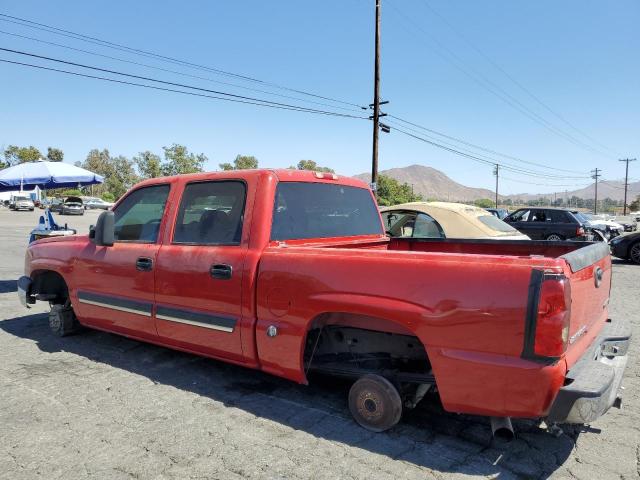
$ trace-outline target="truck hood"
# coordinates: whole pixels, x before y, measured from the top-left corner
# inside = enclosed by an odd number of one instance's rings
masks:
[[[79,235],[71,235],[51,237],[40,239],[33,242],[30,246],[36,245],[40,245],[45,243],[62,242],[73,242],[79,239],[88,237],[88,235]]]

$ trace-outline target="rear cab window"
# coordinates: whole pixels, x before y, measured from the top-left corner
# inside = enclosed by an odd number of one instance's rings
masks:
[[[280,182],[277,187],[272,222],[271,241],[282,241],[298,239],[324,238],[371,235],[384,235],[377,207],[368,189],[350,186],[320,183],[300,182]]]

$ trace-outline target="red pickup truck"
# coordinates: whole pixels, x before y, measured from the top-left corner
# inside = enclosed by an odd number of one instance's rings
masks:
[[[437,392],[446,411],[490,416],[505,421],[510,417],[545,418],[548,422],[589,423],[620,401],[618,396],[631,334],[627,323],[607,317],[612,267],[606,243],[387,238],[372,191],[358,180],[327,173],[285,170],[249,170],[197,174],[153,179],[137,184],[109,211],[103,212],[89,234],[38,240],[26,249],[25,276],[19,279],[19,296],[26,307],[38,300],[51,302],[50,328],[61,336],[85,326],[253,368],[305,384],[310,371],[354,379],[347,402],[357,423],[379,432],[397,424],[404,408],[414,407],[427,392]]]

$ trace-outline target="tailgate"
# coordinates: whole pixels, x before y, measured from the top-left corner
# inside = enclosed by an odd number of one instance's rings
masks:
[[[560,257],[566,261],[565,275],[569,280],[571,287],[571,307],[569,337],[566,356],[567,368],[571,368],[588,348],[600,331],[608,318],[608,307],[611,282],[612,266],[608,244],[604,242],[597,242],[571,252]]]

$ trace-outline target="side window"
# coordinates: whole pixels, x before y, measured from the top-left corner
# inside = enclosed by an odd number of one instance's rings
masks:
[[[529,220],[531,222],[545,222],[549,218],[544,210],[533,210]]]
[[[193,183],[186,185],[182,198],[174,230],[173,243],[199,245],[239,245],[241,241],[246,192],[245,183],[238,181],[213,181]]]
[[[413,237],[422,238],[445,238],[444,232],[438,223],[430,216],[424,213],[419,213],[416,218],[413,230]]]
[[[115,235],[115,241],[125,241],[151,243],[156,242],[161,221],[170,189],[169,185],[158,185],[138,189],[129,194],[117,207],[114,211]]]
[[[571,220],[567,214],[567,212],[562,210],[555,210],[551,211],[551,221],[555,223],[569,223],[572,221]]]
[[[416,213],[407,211],[399,211],[391,211],[383,212],[382,215],[385,231],[389,232],[392,237],[409,237],[413,236],[416,217]]]
[[[521,210],[511,215],[510,220],[513,221],[517,222],[519,221],[524,222],[528,221],[528,219],[530,215],[530,210]]]

